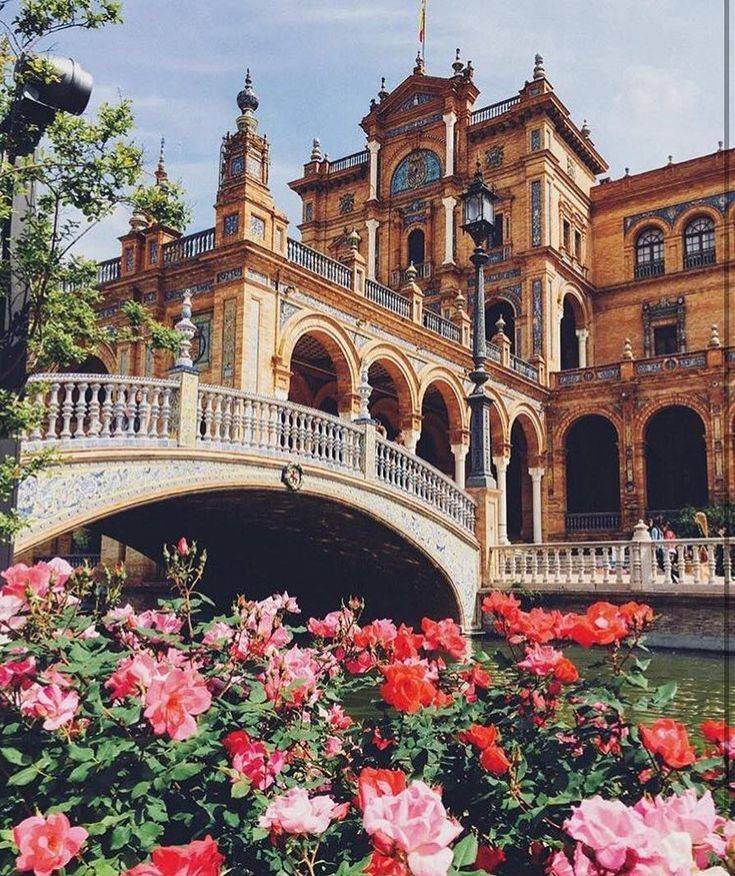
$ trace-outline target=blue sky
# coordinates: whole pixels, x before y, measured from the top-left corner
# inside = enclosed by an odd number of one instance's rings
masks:
[[[417,50],[417,0],[270,0],[124,0],[125,24],[96,33],[62,34],[53,49],[75,57],[96,77],[93,104],[121,93],[135,102],[138,139],[154,167],[160,135],[166,135],[169,174],[183,182],[195,214],[190,231],[212,225],[219,145],[223,132],[233,129],[245,66],[250,66],[261,102],[260,125],[271,141],[271,182],[276,201],[296,224],[299,214],[297,197],[287,189],[286,180],[299,176],[314,136],[319,136],[326,151],[335,158],[362,148],[365,140],[358,126],[384,74],[391,89],[410,73]],[[608,161],[612,177],[665,164],[670,153],[676,161],[714,151],[723,135],[723,0],[480,0],[428,0],[427,72],[448,76],[456,47],[474,63],[480,94],[476,107],[509,97],[530,77],[536,51],[544,54],[548,77],[578,123],[587,117],[595,144]],[[127,216],[117,214],[89,235],[84,245],[88,255],[103,259],[119,253],[115,237],[127,228]]]

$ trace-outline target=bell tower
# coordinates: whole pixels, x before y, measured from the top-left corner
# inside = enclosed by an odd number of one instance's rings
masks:
[[[258,133],[258,120],[256,116],[260,101],[254,90],[251,74],[248,68],[243,88],[236,97],[240,114],[236,119],[236,132],[224,134],[220,152],[219,181],[216,205],[216,234],[218,246],[241,240],[250,240],[282,254],[286,251],[288,219],[276,209],[268,184],[270,144],[265,136]]]

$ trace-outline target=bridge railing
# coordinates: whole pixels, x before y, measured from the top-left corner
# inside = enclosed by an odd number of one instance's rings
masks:
[[[375,466],[377,479],[411,495],[416,496],[451,518],[467,530],[474,531],[476,507],[474,501],[449,478],[441,472],[418,457],[399,446],[379,437],[376,440]]]
[[[689,592],[721,588],[730,583],[735,559],[735,543],[723,538],[697,539],[679,539],[655,542],[645,539],[635,538],[629,541],[570,542],[538,544],[517,544],[493,548],[492,581],[494,585],[516,585],[543,590],[588,590],[627,589],[645,591],[685,589]]]
[[[363,472],[363,432],[353,425],[311,409],[288,402],[266,398],[239,391],[204,385],[199,388],[197,406],[197,437],[202,444],[282,455],[287,455],[318,461],[354,472]]]
[[[33,444],[41,444],[75,442],[98,443],[131,441],[161,444],[173,443],[176,436],[176,422],[175,411],[178,405],[179,385],[177,380],[127,377],[115,375],[46,373],[34,375],[28,380],[28,396],[38,405],[39,417],[25,438]]]

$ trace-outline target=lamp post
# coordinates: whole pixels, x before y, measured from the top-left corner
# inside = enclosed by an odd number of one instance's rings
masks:
[[[92,92],[92,76],[72,59],[45,54],[40,56],[29,54],[20,57],[13,72],[17,88],[6,116],[0,122],[0,133],[4,155],[8,164],[15,166],[18,159],[33,152],[48,126],[60,111],[80,115],[86,108]],[[0,388],[16,393],[22,392],[27,379],[27,355],[30,306],[28,286],[17,273],[12,244],[21,236],[23,224],[34,203],[33,182],[21,191],[14,180],[10,215],[2,221],[2,261],[10,266],[4,281],[5,287],[0,295]],[[0,458],[20,459],[20,442],[15,434],[0,434]],[[0,538],[0,571],[12,564],[13,548],[12,541]],[[15,508],[18,496],[14,493],[0,502],[0,508],[7,513]]]
[[[467,190],[461,197],[463,208],[463,229],[472,237],[475,247],[470,259],[475,269],[475,291],[473,333],[473,371],[468,375],[475,386],[468,397],[471,414],[471,472],[466,484],[470,487],[495,487],[496,483],[491,471],[490,400],[483,390],[489,376],[486,370],[487,352],[484,289],[484,268],[488,260],[486,247],[494,226],[494,203],[497,198],[494,193],[484,182],[480,166],[478,161],[475,175]]]

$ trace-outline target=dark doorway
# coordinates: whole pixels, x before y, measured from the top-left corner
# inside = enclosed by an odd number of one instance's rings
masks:
[[[440,391],[434,386],[430,386],[425,393],[422,403],[422,428],[420,437],[416,447],[416,454],[452,478],[454,474],[454,458],[451,451],[450,440],[449,412]]]
[[[331,356],[320,339],[311,334],[306,334],[299,339],[294,348],[291,360],[292,377],[290,383],[288,400],[332,414],[338,413],[337,390],[337,372]]]
[[[423,264],[425,256],[425,235],[423,230],[419,229],[413,229],[408,236],[408,264],[412,263],[416,266]]]
[[[560,326],[560,338],[561,370],[575,369],[579,367],[579,343],[576,335],[577,325],[575,310],[569,295],[564,298],[563,315]]]
[[[516,336],[515,311],[511,303],[502,299],[498,299],[492,303],[487,305],[485,310],[486,330],[489,339],[497,332],[497,322],[501,317],[505,324],[503,330],[505,334],[509,339],[511,344],[511,353],[516,354]]]
[[[705,430],[701,417],[693,410],[683,406],[672,406],[663,409],[652,416],[645,430],[647,504],[650,511],[663,511],[676,510],[687,506],[704,507],[708,504],[707,461]]]
[[[568,514],[617,512],[620,508],[619,462],[617,433],[611,422],[601,415],[586,415],[577,420],[568,431],[566,441],[566,470],[567,510]]]
[[[525,541],[529,540],[528,524],[530,517],[532,498],[530,477],[528,473],[528,446],[523,427],[516,421],[513,425],[511,431],[511,454],[506,475],[507,505],[507,526],[508,538],[512,541]]]

